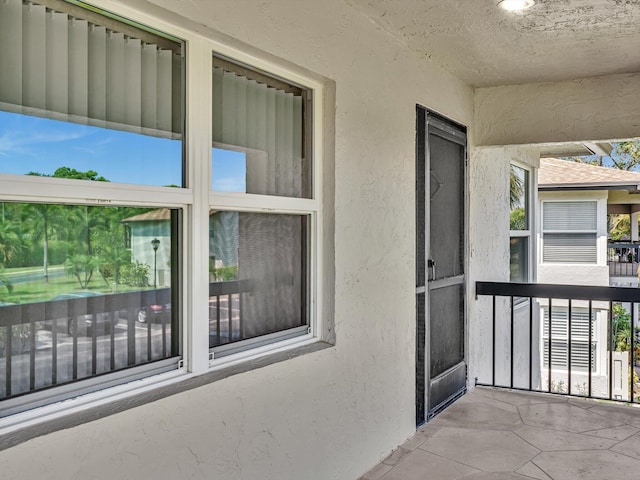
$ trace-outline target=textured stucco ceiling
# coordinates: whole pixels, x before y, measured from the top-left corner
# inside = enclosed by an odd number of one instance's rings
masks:
[[[497,8],[498,0],[344,0],[365,14],[387,31],[471,85],[487,86],[563,80],[640,71],[640,0],[537,0],[535,5],[525,12],[513,13]]]

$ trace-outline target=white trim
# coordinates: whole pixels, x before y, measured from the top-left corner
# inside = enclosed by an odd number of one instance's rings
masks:
[[[528,175],[526,176],[527,184],[527,204],[525,208],[525,214],[527,221],[527,230],[509,230],[509,238],[528,238],[527,253],[527,275],[526,282],[534,282],[536,278],[535,258],[536,260],[535,250],[536,252],[535,244],[532,233],[536,223],[535,206],[537,186],[535,171],[533,166],[512,159],[509,164],[510,170],[512,165],[526,171]],[[508,211],[511,213],[511,209]]]
[[[0,174],[2,189],[0,200],[7,201],[166,207],[181,208],[183,212],[181,247],[183,263],[182,274],[181,330],[184,366],[177,371],[152,376],[0,419],[0,435],[102,405],[183,381],[213,370],[218,370],[265,356],[318,342],[323,331],[322,291],[323,185],[323,83],[273,60],[267,60],[249,46],[246,51],[230,43],[237,43],[230,39],[220,40],[214,32],[197,33],[178,26],[118,1],[94,0],[91,4],[181,39],[185,42],[185,131],[183,136],[186,188],[159,187],[131,184],[81,181],[57,178]],[[209,361],[208,334],[208,275],[209,205],[220,209],[309,215],[309,251],[308,286],[309,333],[300,336]],[[312,109],[312,128],[308,134],[312,136],[312,199],[245,194],[211,192],[212,97],[212,56],[214,52],[295,83],[309,90]]]

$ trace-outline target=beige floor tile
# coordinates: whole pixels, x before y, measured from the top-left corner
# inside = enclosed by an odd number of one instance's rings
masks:
[[[637,478],[640,471],[640,462],[629,457],[610,451],[604,450],[600,451],[554,452],[542,452],[533,462],[555,480],[603,480],[629,478]]]
[[[410,453],[411,450],[409,450],[403,447],[399,447],[386,458],[381,462],[387,465],[394,466],[398,464],[403,457]]]
[[[562,396],[545,394],[514,391],[502,389],[494,389],[486,387],[477,387],[472,392],[486,397],[502,401],[515,406],[524,405],[546,403],[562,403],[567,402],[567,398]]]
[[[414,450],[427,440],[428,436],[419,431],[415,435],[405,442],[402,446],[405,449],[410,451]]]
[[[364,475],[358,480],[379,480],[394,467],[381,463],[380,463]]]
[[[383,480],[456,480],[478,471],[477,470],[462,464],[442,458],[420,449],[416,449],[410,454],[403,458],[401,462],[390,470],[383,478]]]
[[[472,403],[479,404],[477,403],[487,404],[500,409],[513,413],[517,414],[518,412],[516,406],[490,397],[476,394],[474,390],[464,396],[460,401],[462,403]]]
[[[548,475],[533,463],[529,462],[515,472],[534,479],[541,480],[553,480]]]
[[[614,447],[610,450],[626,455],[631,456],[639,460],[640,460],[640,434],[637,434],[619,443]],[[638,473],[640,477],[640,472],[638,472]]]
[[[640,428],[640,408],[623,405],[613,405],[597,404],[589,411],[605,416],[609,419],[618,421],[621,423],[627,424],[635,427]]]
[[[605,416],[600,415],[568,403],[549,403],[551,404],[530,405],[526,405],[518,407],[523,421],[527,425],[579,433],[592,430],[620,426],[621,422],[610,419]]]
[[[556,430],[529,426],[525,426],[513,431],[520,437],[537,448],[543,451],[572,450],[586,450],[607,449],[615,445],[618,441],[610,439],[582,434],[565,432]]]
[[[533,447],[512,432],[502,431],[472,430],[453,428],[445,428],[421,445],[420,449],[428,451],[449,459],[462,463],[487,472],[504,472],[516,470],[539,454],[539,450]]]
[[[634,435],[639,432],[638,428],[627,425],[622,426],[614,427],[589,431],[582,433],[586,435],[590,435],[621,441],[626,439]]]
[[[522,425],[520,415],[508,412],[500,408],[495,407],[489,404],[479,403],[455,403],[433,420],[433,424],[442,427],[456,427],[476,429],[483,428],[494,430],[511,430]]]
[[[480,473],[474,474],[464,477],[464,480],[531,480],[531,477],[524,476],[520,474],[512,472],[482,472]]]

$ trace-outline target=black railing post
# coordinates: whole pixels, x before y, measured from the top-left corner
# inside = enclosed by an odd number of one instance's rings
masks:
[[[496,298],[495,294],[492,298],[492,385],[495,386],[496,384],[495,378],[496,370]]]
[[[591,355],[593,348],[593,302],[589,299],[589,361],[588,359],[589,365],[589,383],[588,387],[589,389],[588,393],[588,397],[591,397],[591,390],[593,370],[593,366],[591,362]]]
[[[12,363],[13,353],[12,330],[12,326],[10,322],[6,327],[5,354],[6,359],[5,368],[6,372],[5,387],[5,397],[10,397],[12,394]]]
[[[529,296],[529,386],[528,390],[531,391],[533,383],[533,298]]]
[[[36,337],[35,318],[30,315],[29,322],[29,343],[30,347],[29,352],[29,364],[30,376],[29,387],[30,391],[35,390],[36,386],[35,382],[36,370]]]
[[[228,319],[228,328],[229,342],[230,342],[234,341],[233,334],[233,324],[232,320],[233,314],[233,308],[232,294],[228,294],[227,299],[227,307],[228,313],[227,311]]]
[[[53,319],[52,322],[52,375],[52,385],[57,385],[57,374],[58,360],[57,355],[58,357],[57,346],[57,319]]]
[[[511,329],[510,336],[510,357],[511,361],[510,376],[510,388],[513,388],[514,384],[514,366],[515,362],[514,355],[514,330],[515,332],[514,323],[514,298],[512,295],[510,298],[510,305],[511,309],[510,316]]]
[[[634,401],[634,393],[633,391],[634,383],[633,379],[634,375],[634,363],[635,335],[635,303],[631,301],[631,308],[630,343],[630,369],[629,374],[630,394],[630,402],[633,403]]]
[[[221,308],[220,304],[221,300],[220,295],[216,295],[216,318],[217,340],[217,345],[221,345]]]

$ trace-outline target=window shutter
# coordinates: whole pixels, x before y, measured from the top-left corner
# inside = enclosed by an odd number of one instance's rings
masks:
[[[543,202],[543,230],[576,231],[593,230],[597,230],[597,202],[593,201],[585,202]]]
[[[547,263],[597,263],[597,201],[577,202],[543,202],[543,261]],[[586,233],[590,231],[594,233]]]
[[[572,309],[571,338],[571,357],[572,369],[583,371],[589,371],[589,315],[587,310]],[[568,309],[554,309],[552,315],[552,367],[568,368]],[[548,309],[544,308],[544,315],[543,333],[544,341],[544,365],[548,367],[549,343],[549,320]],[[591,351],[591,366],[595,369],[595,361],[596,341],[593,341]],[[592,321],[595,320],[595,312],[592,312]],[[593,329],[591,334],[595,336]]]
[[[549,263],[590,263],[592,264],[597,262],[597,241],[596,234],[584,233],[552,233],[544,233],[543,261]]]

